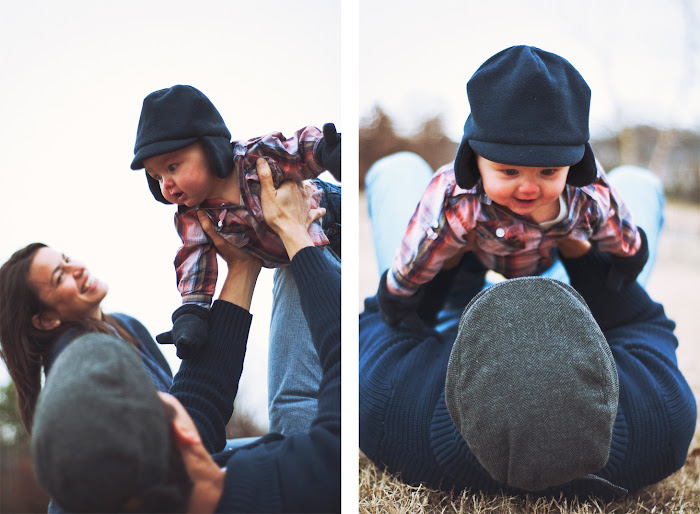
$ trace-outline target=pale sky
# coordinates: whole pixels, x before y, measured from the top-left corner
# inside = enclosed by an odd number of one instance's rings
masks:
[[[399,2],[360,0],[359,66],[360,70],[360,116],[367,116],[373,105],[378,104],[395,119],[395,127],[399,133],[410,133],[425,119],[442,113],[447,135],[459,142],[469,110],[466,92],[466,82],[483,62],[498,51],[517,44],[532,45],[565,57],[579,70],[592,89],[591,131],[593,137],[626,124],[643,123],[700,128],[700,0],[670,0],[664,3],[653,0],[591,0],[584,2],[553,0],[516,1],[406,0]]]
[[[0,143],[3,170],[0,174],[2,237],[0,241],[0,263],[29,242],[42,241],[81,261],[111,288],[102,306],[106,312],[123,312],[138,318],[154,335],[170,328],[170,313],[181,304],[172,263],[180,242],[173,225],[174,207],[157,203],[149,193],[144,172],[129,169],[143,97],[152,91],[178,84],[191,84],[205,93],[217,107],[235,139],[245,139],[279,130],[288,136],[299,127],[332,121],[342,130],[340,95],[340,1],[330,0],[244,2],[234,1],[142,1],[44,0],[6,3],[0,22],[0,120]],[[254,318],[240,395],[246,407],[266,404],[266,355],[272,282],[270,270],[262,270],[251,309]],[[180,365],[173,347],[162,347],[175,373]],[[256,419],[267,422],[265,410]],[[0,374],[3,383],[8,380],[3,368]]]

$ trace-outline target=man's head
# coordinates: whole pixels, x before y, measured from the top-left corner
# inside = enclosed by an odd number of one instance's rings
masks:
[[[91,333],[78,338],[61,353],[53,365],[37,404],[31,441],[34,470],[38,481],[60,506],[72,512],[155,512],[157,507],[162,512],[184,511],[191,489],[191,484],[173,434],[174,419],[178,413],[166,402],[162,401],[133,347],[127,343],[113,336]]]
[[[557,168],[571,166],[566,183],[579,187],[590,184],[597,175],[594,155],[589,144],[589,123],[590,89],[578,71],[563,57],[529,46],[514,46],[497,53],[480,66],[468,82],[467,89],[471,111],[464,126],[464,135],[455,159],[455,176],[459,186],[468,189],[473,187],[479,179],[479,170],[476,160],[477,155],[494,162],[519,166]]]
[[[231,173],[233,166],[233,152],[231,144],[231,135],[220,114],[210,100],[201,92],[192,86],[176,85],[169,88],[156,91],[150,94],[144,99],[138,126],[134,151],[135,155],[130,167],[135,170],[144,168],[147,160],[153,157],[173,153],[200,142],[208,162],[206,167],[214,177],[224,178]],[[158,181],[146,172],[149,189],[158,201],[168,204],[172,202],[165,198]]]
[[[502,282],[484,290],[474,297],[463,312],[457,337],[450,355],[445,386],[445,397],[450,416],[471,450],[485,469],[497,481],[526,491],[539,491],[585,477],[605,466],[608,459],[613,427],[618,407],[618,379],[614,360],[608,344],[583,299],[567,284],[540,277],[526,277]]]

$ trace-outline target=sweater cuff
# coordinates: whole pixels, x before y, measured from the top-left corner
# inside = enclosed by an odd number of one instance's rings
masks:
[[[324,271],[334,271],[333,267],[323,254],[323,249],[314,246],[310,246],[301,249],[295,255],[291,262],[291,269],[297,283],[305,279],[307,280]]]
[[[224,333],[230,333],[234,330],[249,330],[252,322],[252,314],[245,309],[232,303],[222,300],[216,300],[213,305],[210,312],[210,324],[221,327],[220,330]]]

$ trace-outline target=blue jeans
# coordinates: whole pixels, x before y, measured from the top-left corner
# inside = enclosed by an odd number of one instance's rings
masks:
[[[277,432],[287,435],[308,430],[317,413],[318,393],[322,370],[301,305],[297,286],[290,268],[277,268],[274,273],[272,314],[270,326],[268,360],[268,404],[270,432]],[[339,271],[341,266],[339,258],[329,249],[325,249],[323,253]]]
[[[326,212],[320,220],[321,226],[329,240],[329,247],[337,256],[341,257],[341,187],[337,185],[326,182],[320,179],[313,179],[312,181],[323,193],[319,206],[325,208]]]
[[[375,251],[380,274],[390,268],[409,221],[419,201],[433,174],[433,170],[420,156],[408,152],[401,152],[381,159],[371,166],[365,178],[365,189],[367,197]],[[649,247],[649,259],[637,280],[642,286],[646,285],[655,262],[659,236],[663,223],[663,210],[665,202],[661,181],[648,170],[633,166],[621,166],[608,173],[609,182],[620,192],[634,219],[635,223],[645,231]],[[568,283],[569,279],[561,262],[557,260],[542,276],[559,280]]]

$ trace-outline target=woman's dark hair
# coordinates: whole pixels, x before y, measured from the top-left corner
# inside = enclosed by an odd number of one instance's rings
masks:
[[[28,280],[30,268],[37,251],[48,246],[42,243],[31,243],[13,254],[0,268],[0,357],[5,363],[16,389],[21,420],[27,431],[31,433],[34,411],[41,387],[41,370],[50,355],[54,342],[63,334],[71,330],[76,331],[76,336],[88,332],[97,332],[113,334],[115,330],[124,339],[132,344],[136,342],[117,320],[110,316],[103,314],[103,320],[86,319],[73,322],[67,322],[52,330],[45,331],[35,328],[32,321],[32,316],[48,310],[48,306],[41,301],[35,289]]]

